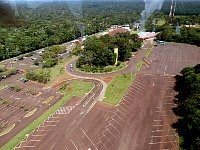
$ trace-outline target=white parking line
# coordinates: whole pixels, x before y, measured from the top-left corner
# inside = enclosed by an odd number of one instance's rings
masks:
[[[29,148],[34,148],[36,146],[24,146],[22,147]]]
[[[134,89],[135,88],[141,92],[143,92],[143,90],[142,89],[137,87],[138,86],[131,86],[130,88]]]
[[[31,140],[29,141],[39,142],[42,140]]]
[[[176,143],[176,141],[168,141],[164,142],[151,142],[149,143],[150,145],[161,144],[174,143]]]
[[[53,121],[47,121],[45,122],[50,122],[55,123],[53,122],[58,123],[61,121],[55,121],[51,120]]]
[[[122,126],[115,120],[116,119],[110,118],[114,121],[122,128]]]
[[[124,110],[128,113],[130,112],[124,108],[120,105],[118,107],[122,108]]]
[[[123,98],[123,101],[126,102],[127,102],[131,105],[133,103],[131,103],[126,99]],[[133,101],[132,99],[131,101]]]
[[[42,127],[55,127],[57,125],[45,125]]]
[[[142,95],[142,92],[144,91],[140,91],[131,87],[130,88],[132,91],[131,92],[135,91],[136,92],[141,95]]]
[[[32,136],[44,136],[48,134],[38,135],[33,135],[35,134],[31,135]]]
[[[118,138],[116,137],[115,136],[109,129],[108,130],[107,128],[108,133],[109,131],[111,135],[116,139]]]
[[[102,133],[104,137],[108,140],[111,145],[113,144],[109,139],[109,137],[108,139],[104,133]],[[102,138],[103,138],[103,137],[102,136]]]
[[[117,111],[121,113],[126,119],[127,117],[127,116],[119,110],[117,108]],[[114,112],[115,114],[117,113],[115,112]]]
[[[126,121],[121,118],[121,117],[116,114],[113,116],[112,117],[116,116],[125,123]]]
[[[77,150],[78,150],[78,149],[72,139],[71,141],[72,143],[76,149]]]
[[[97,150],[98,150],[95,145],[85,132],[81,127],[80,131],[81,130],[87,138],[92,144],[95,148]]]
[[[117,130],[113,124],[109,123],[110,124],[106,126],[107,129],[107,126],[111,125],[109,126],[111,126],[120,134],[119,130]]]
[[[144,89],[144,88],[145,87],[140,85],[136,83],[133,85],[139,88]]]

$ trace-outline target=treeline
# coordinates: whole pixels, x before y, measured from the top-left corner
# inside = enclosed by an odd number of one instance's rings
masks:
[[[2,23],[3,20],[0,20],[0,61],[6,59],[25,53],[49,46],[59,44],[70,41],[79,37],[82,35],[90,35],[98,32],[104,30],[112,24],[130,24],[131,21],[136,20],[140,17],[140,11],[144,7],[140,4],[138,8],[137,5],[131,2],[87,2],[87,1],[82,4],[81,8],[74,7],[80,3],[76,2],[70,2],[70,7],[68,2],[58,2],[46,3],[36,8],[29,8],[25,5],[18,5],[19,16],[15,19],[20,22],[16,27],[16,23]],[[11,15],[13,17],[13,11],[7,15]],[[5,9],[11,8],[7,6],[4,6]],[[75,14],[78,12],[83,14]],[[77,11],[76,9],[82,9]]]
[[[166,26],[165,27],[158,35],[157,38],[159,39],[157,40],[162,40],[170,42],[185,43],[191,44],[195,45],[200,46],[200,28],[184,27],[180,28],[180,34],[177,34],[175,30],[176,27]]]
[[[41,64],[43,68],[50,68],[58,64],[59,59],[61,59],[64,57],[58,55],[61,54],[66,54],[66,48],[63,46],[58,45],[55,45],[45,48],[45,52],[42,53],[42,57],[40,57],[34,60],[34,65],[38,65],[39,66]]]
[[[185,1],[181,0],[177,1],[176,2],[176,10],[175,15],[196,15],[200,14],[200,1],[198,0],[192,0],[194,1],[189,0]],[[165,13],[167,15],[169,15],[169,11],[171,6],[171,0],[165,0],[161,9],[161,11]]]
[[[175,110],[176,114],[178,117],[178,122],[173,126],[178,129],[178,131],[180,138],[180,145],[181,149],[195,150],[200,149],[200,64],[199,64],[194,67],[190,67],[184,68],[181,72],[181,76],[177,76],[176,79],[177,79],[176,84],[175,90],[178,90],[177,101],[178,106]]]
[[[89,71],[96,72],[96,70],[102,69],[104,67],[109,65],[113,65],[115,64],[116,56],[117,56],[114,52],[114,48],[118,48],[118,60],[122,62],[126,61],[127,59],[131,57],[131,52],[133,52],[137,51],[137,49],[141,47],[141,42],[136,34],[131,34],[128,32],[124,33],[119,33],[114,36],[114,37],[107,35],[101,36],[100,38],[94,37],[89,38],[85,41],[84,45],[84,49],[79,51],[80,56],[76,64],[77,67],[89,72]]]

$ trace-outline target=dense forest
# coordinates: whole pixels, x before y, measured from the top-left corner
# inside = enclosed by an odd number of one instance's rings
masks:
[[[106,29],[108,27],[113,24],[129,24],[132,19],[138,20],[140,16],[139,12],[144,9],[142,5],[132,5],[128,2],[119,3],[111,2],[87,2],[82,5],[81,8],[77,7],[77,9],[71,10],[72,5],[79,4],[73,1],[69,8],[68,3],[64,2],[53,2],[51,3],[45,3],[41,5],[36,8],[29,8],[25,5],[19,5],[18,10],[19,16],[15,17],[12,12],[7,14],[13,17],[12,21],[7,22],[6,17],[1,17],[0,22],[0,60],[7,59],[18,55],[32,51],[37,49],[70,41],[82,35],[90,35]],[[12,10],[5,4],[4,4],[7,9]],[[80,8],[82,10],[75,10]]]
[[[177,34],[175,31],[175,27],[168,26],[166,27],[159,33],[157,38],[159,39],[157,40],[162,40],[172,42],[182,43],[186,43],[195,45],[200,46],[200,30],[198,27],[197,29],[193,28],[184,27],[180,29],[180,34]]]
[[[195,150],[200,149],[200,97],[200,64],[199,64],[194,67],[190,67],[184,68],[181,72],[181,76],[177,76],[176,79],[177,79],[176,84],[175,90],[179,91],[178,92],[177,98],[176,103],[177,101],[178,107],[173,111],[175,111],[178,117],[178,122],[173,126],[178,129],[178,131],[180,138],[180,145],[182,149],[186,149]]]
[[[74,39],[81,36],[86,35],[90,35],[106,29],[112,25],[115,24],[119,25],[128,24],[132,26],[134,22],[139,20],[141,17],[140,13],[145,8],[143,0],[133,1],[88,1],[86,0],[81,2],[73,1],[75,2],[49,2],[43,3],[36,7],[28,7],[26,3],[17,4],[17,9],[18,11],[16,16],[9,3],[0,2],[0,10],[1,8],[0,17],[0,60],[6,59],[41,48],[66,42]],[[185,15],[183,14],[195,15],[199,14],[199,9],[200,2],[196,1],[189,2],[182,2],[178,1],[176,14]],[[168,15],[170,7],[170,1],[165,1],[161,10],[165,14],[163,15]],[[151,26],[149,23],[148,27]]]
[[[200,14],[200,4],[199,0],[189,0],[185,1],[179,0],[178,1],[176,0],[176,10],[175,15],[196,15]],[[171,4],[171,0],[165,0],[161,9],[161,11],[165,13],[167,15],[169,15],[169,12]]]

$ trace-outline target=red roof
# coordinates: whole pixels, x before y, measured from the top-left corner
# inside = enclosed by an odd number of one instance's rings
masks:
[[[108,33],[108,35],[113,36],[114,36],[118,33],[123,33],[129,31],[127,29],[121,28],[117,28],[112,31]]]

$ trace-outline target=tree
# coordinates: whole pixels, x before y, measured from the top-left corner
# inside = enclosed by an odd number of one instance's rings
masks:
[[[177,78],[176,87],[180,87],[175,89],[179,92],[177,96],[178,100],[177,101],[178,106],[175,110],[176,114],[177,114],[179,119],[175,126],[178,130],[179,136],[181,137],[182,141],[180,144],[182,148],[186,149],[197,150],[195,149],[200,149],[200,145],[199,141],[200,137],[199,132],[200,134],[200,70],[199,72],[200,64],[199,64],[194,67],[190,67],[184,68],[181,72],[181,76]]]

